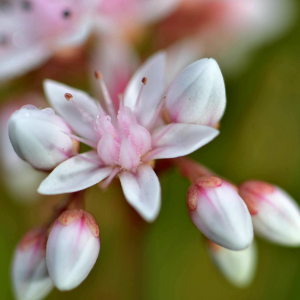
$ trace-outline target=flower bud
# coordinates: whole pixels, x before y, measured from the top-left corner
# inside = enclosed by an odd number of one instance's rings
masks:
[[[70,290],[78,286],[88,275],[96,262],[100,249],[99,228],[93,216],[89,213],[80,209],[72,209],[64,212],[57,220],[53,226],[48,239],[46,259],[50,276],[55,286],[60,290]]]
[[[223,77],[220,69],[217,63],[214,59],[202,59],[190,65],[180,73],[178,77],[176,77],[168,88],[165,101],[167,110],[168,113],[172,122],[186,123],[204,125],[213,127],[217,124],[223,115],[226,103],[225,86]]]
[[[15,151],[20,158],[30,163],[36,169],[47,171],[54,169],[59,164],[74,155],[74,151],[78,146],[79,144],[68,136],[71,132],[70,128],[65,122],[65,121],[56,115],[53,109],[49,108],[41,110],[32,105],[27,105],[13,113],[8,123],[9,137]]]
[[[48,273],[46,262],[46,248],[47,234],[46,230],[40,229],[33,229],[25,235],[17,247],[14,255],[12,267],[12,279],[14,294],[18,300],[37,300],[42,299],[50,292],[53,287],[53,285]]]
[[[246,287],[251,283],[255,274],[257,262],[257,250],[255,244],[253,243],[247,248],[243,250],[237,251],[230,250],[217,245],[210,241],[208,241],[208,246],[210,255],[215,264],[226,279],[234,285],[241,288]]]
[[[253,226],[256,233],[269,241],[288,246],[300,246],[300,212],[299,207],[295,201],[284,191],[278,187],[264,182],[252,180],[244,182],[239,188],[240,195],[245,201],[252,216]]]
[[[253,229],[250,215],[247,207],[232,185],[215,176],[205,177],[199,179],[188,189],[187,200],[190,216],[197,228],[208,238],[215,243],[223,247],[233,250],[241,250],[247,248],[253,240]]]

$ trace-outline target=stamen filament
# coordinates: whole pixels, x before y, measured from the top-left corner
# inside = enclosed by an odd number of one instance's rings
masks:
[[[103,190],[104,189],[111,183],[114,178],[118,173],[120,171],[120,167],[115,167],[109,176],[110,177],[107,177],[101,184],[100,182],[100,186]]]
[[[155,147],[155,146],[162,137],[174,126],[174,123],[170,124],[169,125],[161,134],[159,134],[152,142],[152,146]]]
[[[151,129],[154,125],[157,120],[158,117],[160,113],[165,102],[166,96],[165,96],[158,107],[150,123],[147,127],[147,129]]]
[[[116,120],[116,113],[115,108],[109,93],[106,85],[100,72],[96,70],[95,75],[96,79],[98,79],[100,86],[104,99],[108,112],[110,115],[112,119]]]
[[[101,166],[102,164],[102,163],[99,159],[99,161],[95,159],[93,159],[87,158],[80,154],[79,154],[75,157],[78,157],[88,162]]]
[[[140,101],[144,86],[145,86],[147,82],[147,78],[145,77],[143,77],[142,81],[142,85],[139,92],[136,102],[134,110],[138,110],[137,109],[139,105]]]
[[[87,140],[83,138],[81,138],[75,135],[67,133],[67,132],[62,131],[63,133],[72,138],[89,146],[93,148],[97,148],[97,143],[90,141]]]

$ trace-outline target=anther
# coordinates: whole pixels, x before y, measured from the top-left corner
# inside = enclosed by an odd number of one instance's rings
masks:
[[[143,77],[142,82],[145,86],[147,83],[147,77]]]
[[[65,97],[67,101],[70,101],[73,97],[73,95],[69,93],[65,93],[64,97]]]
[[[100,79],[101,80],[102,79],[102,75],[99,71],[95,71],[95,73],[94,74],[96,79]]]

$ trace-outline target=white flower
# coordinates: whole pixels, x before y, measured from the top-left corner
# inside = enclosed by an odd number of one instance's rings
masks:
[[[234,285],[238,287],[243,288],[249,286],[251,283],[255,274],[257,263],[257,251],[256,246],[254,242],[247,248],[243,250],[237,251],[230,250],[217,245],[209,241],[208,242],[208,246],[210,255],[213,260],[215,264],[228,281]]]
[[[93,15],[98,1],[92,0],[82,0],[78,1],[68,0],[55,1],[45,0],[30,0],[26,1],[9,1],[7,5],[0,8],[0,81],[10,79],[16,76],[20,76],[33,69],[38,67],[60,50],[82,44],[88,37],[93,25]]]
[[[96,262],[100,249],[99,228],[93,216],[84,210],[75,209],[66,211],[57,219],[52,228],[48,240],[46,257],[49,274],[55,286],[61,290],[70,290],[78,286],[88,275]]]
[[[106,101],[106,111],[85,93],[49,80],[45,82],[45,92],[52,105],[56,110],[82,138],[77,139],[91,146],[94,150],[74,157],[59,165],[41,184],[38,191],[43,194],[57,194],[74,192],[85,189],[107,178],[103,185],[107,186],[118,173],[126,199],[141,215],[146,221],[153,221],[158,215],[160,208],[160,186],[158,178],[150,165],[151,160],[184,156],[193,152],[209,142],[218,135],[218,131],[212,127],[195,124],[176,123],[157,125],[157,119],[162,117],[161,110],[163,106],[164,74],[165,57],[163,53],[158,53],[152,57],[134,74],[127,87],[117,113],[106,87],[99,73],[97,73]],[[173,82],[169,91],[178,87]],[[212,84],[201,87],[211,89]],[[214,81],[214,76],[209,78]],[[194,99],[196,105],[198,99]]]
[[[264,182],[252,180],[243,183],[239,188],[240,195],[245,201],[251,214],[255,233],[264,238],[272,242],[287,246],[300,246],[300,210],[298,204],[284,191],[278,187]]]
[[[231,185],[217,177],[212,176],[210,177],[204,177],[199,179],[189,188],[187,198],[190,217],[198,229],[213,242],[223,247],[233,250],[241,250],[247,248],[253,240],[253,228],[250,214],[245,203]]]
[[[33,229],[25,235],[17,247],[14,255],[12,267],[12,279],[14,294],[18,300],[41,300],[50,292],[53,287],[52,281],[49,276],[46,264],[46,248],[47,234],[46,230],[40,229]]]
[[[59,164],[74,155],[78,145],[78,141],[74,141],[66,134],[71,134],[71,130],[64,120],[56,115],[53,109],[49,108],[41,110],[32,105],[26,105],[19,110],[15,111],[11,117],[8,124],[9,133],[9,137],[15,151],[20,158],[30,163],[34,168],[45,171],[54,169]]]

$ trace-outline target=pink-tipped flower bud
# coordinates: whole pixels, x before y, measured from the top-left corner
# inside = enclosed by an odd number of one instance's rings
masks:
[[[235,251],[224,248],[209,241],[208,246],[210,255],[213,261],[219,270],[228,281],[232,284],[237,287],[242,288],[246,287],[250,285],[254,277],[256,269],[257,263],[257,250],[254,242],[248,248],[239,251]]]
[[[287,246],[300,246],[300,212],[299,207],[295,201],[284,191],[278,187],[264,182],[252,180],[243,183],[239,188],[240,195],[244,200],[247,205],[252,217],[253,224],[255,232],[262,237],[272,242]]]
[[[50,292],[53,287],[53,285],[48,273],[46,262],[46,248],[47,234],[46,230],[40,229],[33,229],[25,235],[17,247],[14,255],[12,267],[12,280],[15,297],[19,300],[38,300],[42,299]]]
[[[99,228],[93,216],[89,213],[80,209],[72,209],[64,212],[56,221],[53,226],[48,239],[46,259],[50,276],[55,286],[60,290],[70,290],[76,287],[82,283],[88,275],[96,262],[100,249]]]
[[[56,115],[53,109],[49,108],[41,110],[32,105],[27,105],[12,114],[8,124],[9,134],[10,140],[15,151],[20,158],[30,163],[36,169],[47,171],[54,169],[59,164],[74,155],[75,151],[78,147],[78,142],[69,137],[71,130],[64,120]]]
[[[168,88],[165,101],[168,114],[172,122],[185,123],[214,126],[219,122],[224,112],[226,103],[225,86],[223,77],[220,69],[217,63],[214,59],[209,59],[205,58],[195,62],[190,65],[179,74],[172,82]]]
[[[223,247],[233,250],[241,250],[247,248],[253,240],[253,228],[250,214],[245,203],[235,190],[232,185],[215,176],[205,177],[199,179],[188,189],[187,200],[190,216],[197,228],[208,238],[215,243]]]

